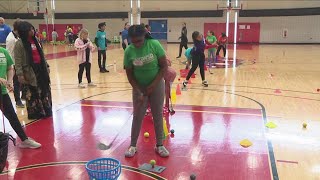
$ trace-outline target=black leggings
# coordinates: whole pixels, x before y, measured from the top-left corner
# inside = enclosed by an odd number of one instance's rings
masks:
[[[180,43],[179,52],[179,56],[177,57],[181,57],[182,52],[182,48],[185,47],[183,48],[188,49],[187,43],[180,42],[182,43]]]
[[[14,90],[14,94],[15,102],[18,103],[16,102],[21,102],[21,99],[20,94],[22,87],[21,89],[22,84],[20,84],[20,81],[19,83],[18,78],[16,74],[14,74],[13,80]]]
[[[86,72],[86,76],[88,83],[91,83],[91,72],[90,74],[91,67],[91,63],[89,62],[85,62],[81,64],[79,64],[79,68],[78,77],[79,84],[82,83],[82,78],[84,70],[85,68]]]
[[[217,49],[216,55],[218,56],[220,52],[221,48],[223,49],[224,57],[226,56],[226,45],[219,45]]]
[[[98,65],[100,70],[103,69],[107,68],[106,67],[106,50],[98,50]],[[102,64],[101,62],[101,55],[103,59],[103,60]]]
[[[14,108],[13,108],[11,100],[8,94],[5,94],[1,96],[2,98],[0,101],[1,110],[6,118],[7,118],[10,123],[10,124],[21,140],[22,141],[26,140],[27,138],[27,136],[24,131],[21,125],[16,113],[15,112]]]
[[[200,70],[200,74],[203,82],[205,79],[205,72],[204,68],[205,62],[205,57],[204,53],[201,54],[197,55],[193,55],[192,58],[192,67],[189,71],[188,76],[187,74],[186,80],[189,80],[190,78],[197,68],[199,65]]]

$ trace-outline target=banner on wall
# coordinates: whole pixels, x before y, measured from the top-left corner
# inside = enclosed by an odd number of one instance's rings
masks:
[[[283,37],[283,38],[287,38],[288,34],[288,29],[284,28],[282,33]]]

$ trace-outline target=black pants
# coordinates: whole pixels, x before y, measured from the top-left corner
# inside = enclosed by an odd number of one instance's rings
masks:
[[[106,68],[106,50],[98,50],[98,64],[100,71],[102,68],[102,70]],[[102,63],[101,61],[101,56],[103,59]]]
[[[204,79],[205,81],[205,72],[204,68],[205,62],[205,56],[203,52],[202,54],[194,55],[192,57],[192,67],[189,71],[188,76],[187,74],[186,80],[189,80],[190,78],[197,68],[199,65],[200,70],[200,74],[203,82]]]
[[[182,42],[180,43],[179,52],[179,56],[177,57],[181,57],[182,52],[182,48],[185,47],[183,48],[188,49],[187,43]]]
[[[27,136],[24,131],[20,123],[16,113],[15,112],[14,108],[13,108],[11,100],[8,94],[5,94],[0,97],[2,97],[0,101],[1,110],[6,118],[7,118],[10,123],[10,124],[21,140],[22,141],[26,140],[27,138]]]
[[[21,99],[20,94],[22,87],[21,89],[21,84],[19,83],[17,75],[15,74],[13,78],[14,92],[14,96],[16,104],[17,102],[21,102]]]
[[[226,45],[219,45],[217,49],[216,55],[218,56],[220,52],[221,48],[223,49],[224,57],[226,56]]]
[[[82,78],[84,70],[85,68],[86,72],[86,76],[88,83],[91,83],[91,72],[90,74],[91,67],[91,63],[89,62],[85,62],[81,64],[79,64],[79,68],[78,77],[79,84],[82,83]]]
[[[73,42],[73,35],[68,35],[68,39],[70,44],[74,43]]]

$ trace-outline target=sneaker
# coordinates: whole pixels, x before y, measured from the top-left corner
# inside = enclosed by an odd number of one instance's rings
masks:
[[[184,88],[186,88],[188,83],[187,79],[186,81],[185,79],[182,84]]]
[[[132,146],[128,147],[130,148],[125,152],[125,157],[129,158],[133,157],[136,153],[137,152],[137,148]]]
[[[41,147],[41,144],[37,142],[31,138],[28,138],[19,145],[20,148],[25,148],[36,149]]]
[[[181,58],[181,56],[177,56],[179,57],[175,57],[177,58]]]
[[[202,83],[202,84],[204,87],[208,87],[208,83],[205,79]]]
[[[20,101],[16,102],[16,107],[19,108],[24,108],[26,106],[22,103],[21,99]]]
[[[88,83],[88,87],[96,87],[97,85],[92,82],[90,83]]]
[[[100,69],[100,73],[105,73],[104,69]]]
[[[168,157],[169,155],[169,151],[163,146],[157,146],[159,147],[155,147],[155,149],[156,153],[157,153],[162,157]]]
[[[104,68],[103,71],[108,73],[110,71]]]
[[[81,88],[85,88],[86,87],[83,83],[79,83],[78,87]]]

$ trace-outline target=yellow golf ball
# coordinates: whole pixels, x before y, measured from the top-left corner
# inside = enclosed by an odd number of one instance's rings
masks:
[[[154,160],[150,160],[150,165],[154,166],[156,163],[156,161]]]
[[[307,127],[307,123],[303,123],[303,128],[306,128]]]
[[[145,138],[149,138],[150,134],[147,132],[145,132],[144,135]]]

